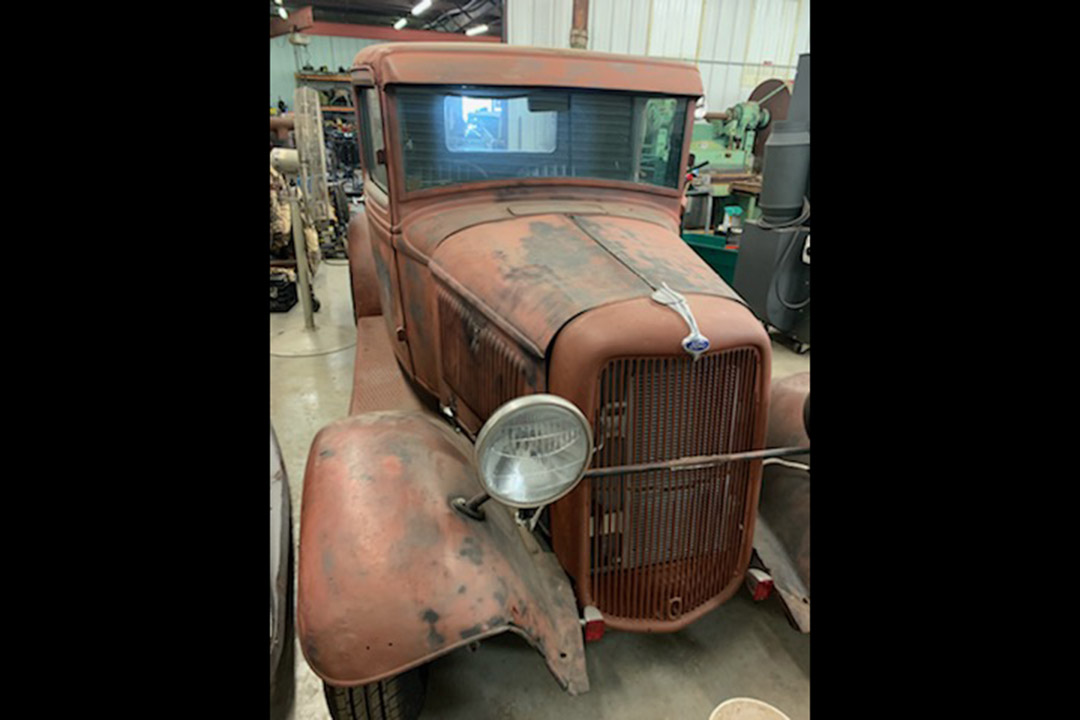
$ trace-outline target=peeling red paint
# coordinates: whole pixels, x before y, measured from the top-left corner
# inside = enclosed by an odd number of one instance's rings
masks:
[[[541,652],[559,683],[573,694],[589,688],[576,605],[569,581],[551,554],[534,555],[526,551],[507,508],[489,506],[485,522],[469,520],[449,509],[449,499],[480,491],[471,467],[469,445],[438,419],[423,413],[373,413],[336,422],[320,431],[314,442],[305,479],[301,523],[297,620],[302,649],[315,672],[331,684],[342,686],[364,684],[395,675],[476,640],[509,631],[520,635]],[[349,456],[369,458],[369,476],[361,478]]]

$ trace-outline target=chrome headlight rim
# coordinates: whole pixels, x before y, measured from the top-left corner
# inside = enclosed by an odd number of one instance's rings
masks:
[[[553,394],[538,393],[520,397],[505,403],[495,410],[483,425],[478,434],[474,446],[474,463],[481,486],[488,495],[500,503],[516,509],[534,509],[546,506],[564,497],[577,488],[591,463],[593,451],[593,429],[584,414],[573,402]],[[492,431],[502,422],[521,411],[543,406],[553,406],[569,412],[580,425],[585,437],[588,454],[576,476],[562,491],[541,503],[523,503],[499,494],[489,484],[482,470],[482,457],[486,442],[490,439]]]

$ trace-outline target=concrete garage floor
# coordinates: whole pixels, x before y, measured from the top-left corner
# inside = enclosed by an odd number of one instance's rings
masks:
[[[651,635],[609,632],[600,642],[586,646],[591,692],[573,699],[564,693],[550,676],[540,656],[522,640],[508,633],[482,643],[478,651],[459,650],[432,663],[423,720],[447,719],[529,720],[591,718],[627,720],[706,720],[714,707],[729,697],[750,696],[770,702],[796,720],[809,718],[809,637],[791,629],[776,598],[757,605],[741,590],[732,600],[679,633]],[[279,439],[290,483],[294,531],[298,531],[304,466],[312,439],[321,426],[346,414],[351,387],[355,347],[338,352],[309,358],[271,357],[271,419]],[[318,271],[314,289],[323,307],[316,315],[317,324],[352,325],[347,266],[323,263]],[[290,717],[299,720],[328,719],[321,681],[311,672],[297,646],[295,702]],[[809,353],[801,357],[774,340],[773,378],[809,370]],[[287,314],[270,314],[270,335],[304,323],[299,304]]]

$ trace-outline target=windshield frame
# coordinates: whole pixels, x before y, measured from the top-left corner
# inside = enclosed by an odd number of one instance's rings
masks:
[[[414,84],[390,84],[380,87],[385,100],[383,107],[387,152],[392,155],[391,184],[398,201],[408,201],[468,191],[480,191],[511,187],[563,186],[620,190],[679,199],[685,190],[685,172],[679,171],[676,186],[672,187],[643,182],[589,177],[560,176],[550,177],[518,177],[471,181],[409,190],[405,186],[405,157],[401,127],[400,108],[397,91],[401,87],[419,87]],[[600,92],[616,92],[646,97],[672,98],[686,102],[681,146],[675,149],[680,158],[680,169],[685,167],[688,155],[694,119],[693,108],[698,96],[640,91],[612,90],[608,88],[567,88],[539,85],[518,84],[508,85],[485,85],[484,87],[512,90],[546,90],[578,92],[591,89]],[[459,88],[459,84],[443,83],[425,83],[421,87],[436,87]]]

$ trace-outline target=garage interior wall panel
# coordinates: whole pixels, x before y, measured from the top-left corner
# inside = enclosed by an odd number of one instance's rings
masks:
[[[572,23],[572,0],[507,0],[507,39],[509,44],[556,48],[568,48],[570,30]]]
[[[589,11],[589,49],[622,54],[645,55],[648,38],[650,0],[591,0]],[[597,30],[594,38],[592,28]]]
[[[809,0],[589,0],[588,44],[589,50],[669,58],[698,64],[709,109],[721,110],[747,98],[757,83],[773,77],[793,81],[799,53],[810,52]],[[512,44],[568,48],[573,0],[507,0],[508,41]]]

